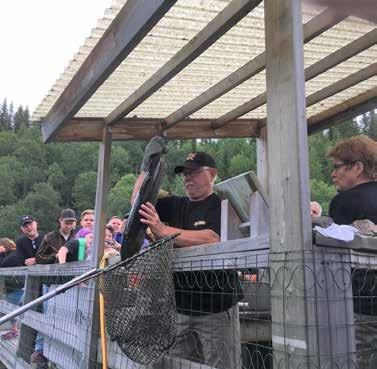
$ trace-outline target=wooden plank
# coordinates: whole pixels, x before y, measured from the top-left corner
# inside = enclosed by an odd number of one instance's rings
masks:
[[[188,247],[183,249],[175,249],[173,254],[174,266],[174,270],[181,271],[223,269],[232,269],[237,268],[241,269],[261,267],[264,268],[268,267],[269,254],[268,249],[269,243],[269,239],[267,235],[263,235],[255,238],[247,238],[217,243],[217,244]]]
[[[98,267],[104,251],[104,243],[106,219],[107,201],[107,197],[109,189],[110,174],[111,145],[112,141],[111,130],[108,126],[103,129],[103,137],[100,146],[98,164],[95,209],[94,236],[91,254],[91,261],[93,269]],[[96,280],[90,280],[89,285],[88,297],[89,303],[89,314],[91,318],[89,322],[87,331],[82,332],[81,338],[87,343],[86,348],[85,357],[87,361],[85,361],[85,367],[91,369],[97,361],[97,344],[99,333],[99,324],[98,319],[93,319],[99,315],[98,300],[99,293],[98,290],[98,284]]]
[[[242,119],[229,123],[226,127],[218,129],[213,129],[211,125],[212,120],[201,119],[189,120],[180,123],[180,125],[171,129],[165,133],[165,137],[169,139],[215,138],[224,138],[231,137],[235,138],[248,137],[257,137],[259,130],[259,125],[260,121],[256,119]],[[163,127],[161,119],[124,119],[111,126],[113,140],[147,140],[156,135],[160,135]],[[59,131],[55,137],[55,141],[101,141],[104,124],[101,118],[75,118]]]
[[[303,252],[312,248],[309,204],[309,181],[307,136],[305,110],[305,88],[301,2],[296,0],[272,0],[265,3],[266,60],[267,104],[268,169],[270,212],[270,260],[271,272],[275,277],[271,287],[272,340],[275,363],[279,363],[279,367],[286,368],[290,367],[308,369],[309,365],[307,361],[309,354],[306,310],[311,302],[306,299],[305,283],[310,283],[310,277],[305,273]],[[295,271],[293,286],[288,292],[286,280],[280,270]],[[300,257],[294,256],[297,251]],[[292,278],[291,273],[288,278]]]
[[[221,231],[220,238],[221,242],[230,240],[239,239],[243,237],[243,236],[239,229],[239,226],[241,222],[237,214],[233,208],[229,200],[224,198],[221,202]]]
[[[177,0],[128,0],[81,66],[42,122],[42,133],[44,142],[52,141],[58,130],[71,120],[74,116],[93,94],[98,88],[129,54],[171,7]]]
[[[228,5],[212,20],[192,39],[167,62],[146,81],[142,85],[107,116],[105,120],[108,125],[116,122],[128,114],[177,74],[200,55],[259,4],[262,0],[234,0]]]
[[[107,201],[107,197],[109,189],[110,175],[110,166],[111,152],[112,136],[110,128],[105,127],[103,130],[103,136],[101,144],[100,142],[97,176],[97,181],[95,205],[94,237],[91,252],[91,257],[92,267],[95,268],[99,266],[99,263],[103,255],[106,219]]]
[[[341,103],[316,115],[309,118],[308,121],[308,133],[313,134],[317,132],[358,116],[377,108],[377,87],[376,87]]]
[[[374,63],[340,80],[335,83],[320,90],[314,93],[307,97],[306,102],[307,107],[315,104],[325,99],[349,88],[376,75],[377,75],[377,63]]]
[[[345,46],[305,69],[305,81],[308,81],[323,73],[344,61],[354,56],[376,44],[377,40],[377,29],[374,29],[365,35]],[[213,128],[217,129],[238,118],[264,105],[267,100],[267,96],[266,92],[264,92],[244,103],[218,118],[213,123]]]
[[[177,110],[165,118],[166,126],[163,130],[166,130],[172,127],[179,122],[210,103],[252,77],[265,69],[266,61],[265,51],[257,56],[229,75]],[[304,32],[304,42],[308,42],[344,19],[347,15],[336,12],[330,9],[327,9],[312,19],[303,26]]]
[[[36,335],[36,331],[23,322],[22,318],[20,327],[18,347],[17,348],[17,355],[27,362],[30,362],[30,357],[34,350],[35,341]],[[23,302],[25,304],[39,297],[41,287],[39,278],[28,275],[26,275]],[[31,309],[36,311],[37,305]]]

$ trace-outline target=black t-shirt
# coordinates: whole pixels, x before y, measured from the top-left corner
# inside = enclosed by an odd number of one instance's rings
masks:
[[[22,259],[22,265],[24,265],[24,261],[29,258],[34,258],[39,247],[43,239],[44,235],[40,235],[34,240],[32,240],[28,238],[28,237],[24,235],[20,237],[16,240],[16,252],[17,256],[21,261]]]
[[[333,199],[330,205],[329,214],[336,224],[350,224],[356,220],[368,219],[377,224],[377,181],[370,181],[356,186],[346,191],[339,192]],[[352,280],[354,312],[369,315],[377,315],[377,283],[376,285],[377,276],[376,272],[363,268],[358,269],[352,268]]]
[[[331,200],[329,211],[329,216],[338,224],[350,224],[356,220],[368,219],[377,224],[377,181],[370,181],[356,186],[348,190],[340,192]]]
[[[239,283],[237,271],[232,270],[207,270],[209,271],[174,272],[175,293],[177,308],[178,312],[188,315],[204,315],[210,313],[216,313],[227,310],[243,298],[242,291]],[[221,215],[221,202],[219,198],[215,193],[201,201],[191,201],[186,197],[171,196],[158,200],[156,207],[158,213],[161,221],[168,223],[170,226],[186,230],[199,230],[210,229],[219,235],[220,233]]]

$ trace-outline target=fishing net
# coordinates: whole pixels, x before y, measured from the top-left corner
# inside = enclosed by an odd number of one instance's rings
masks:
[[[100,277],[100,288],[105,300],[105,316],[107,332],[112,341],[116,341],[123,353],[136,363],[147,364],[157,361],[163,353],[173,345],[176,333],[176,314],[172,262],[172,240],[161,240],[157,247],[139,255],[133,260],[125,265],[112,269]]]

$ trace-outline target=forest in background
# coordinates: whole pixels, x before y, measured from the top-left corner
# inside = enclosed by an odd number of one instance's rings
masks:
[[[40,232],[47,232],[55,229],[61,208],[70,207],[76,210],[78,215],[83,209],[94,208],[99,147],[98,143],[59,143],[43,144],[39,126],[30,124],[29,110],[20,106],[16,109],[5,99],[0,106],[0,237],[16,238],[19,233],[19,223],[21,215],[30,214],[38,219]],[[206,151],[214,157],[218,166],[218,182],[250,170],[256,171],[256,139],[207,139],[205,140],[176,140],[168,142],[169,151],[167,155],[167,175],[163,184],[163,189],[175,194],[183,194],[182,178],[173,176],[173,168],[180,163],[190,151]],[[326,215],[329,203],[335,192],[331,179],[332,163],[327,159],[326,154],[332,146],[341,140],[359,134],[365,134],[377,140],[377,117],[374,111],[353,120],[311,136],[309,140],[311,199],[320,202]],[[113,142],[111,156],[111,173],[107,215],[121,216],[130,209],[130,198],[134,182],[138,174],[146,142],[142,141]]]

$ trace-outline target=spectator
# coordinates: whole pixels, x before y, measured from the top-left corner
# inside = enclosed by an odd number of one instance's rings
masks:
[[[94,224],[94,220],[95,214],[94,210],[90,209],[87,209],[82,212],[80,219],[80,225],[82,228],[77,232],[75,237],[78,238],[84,238],[83,233],[86,233],[86,231],[82,231],[82,229],[86,229],[93,230]]]
[[[109,225],[108,224],[105,228],[105,236],[104,243],[105,241],[104,248],[104,255],[111,256],[119,255],[119,253],[121,246],[117,241],[113,238],[114,232],[113,228]]]
[[[25,265],[30,266],[36,264],[36,258],[35,260],[36,253],[43,239],[43,235],[38,234],[38,225],[36,220],[32,216],[28,215],[24,215],[21,219],[21,230],[23,235],[16,240],[16,252],[17,258],[19,258],[21,262],[21,265]]]
[[[44,236],[43,240],[37,252],[36,256],[36,260],[37,264],[51,264],[57,262],[56,255],[60,248],[70,240],[74,238],[74,233],[77,220],[74,210],[67,208],[62,211],[58,220],[59,225],[59,229],[51,232]]]
[[[7,238],[1,238],[0,241],[0,267],[3,267],[3,265],[2,265],[7,256],[8,256],[15,253],[14,252],[16,249],[16,244],[11,240]]]
[[[12,267],[22,265],[20,260],[16,256],[16,244],[11,240],[7,238],[2,238],[0,241],[0,267]],[[7,302],[15,305],[19,305],[21,301],[23,293],[23,281],[19,280],[14,277],[10,278],[5,278],[5,294]],[[18,337],[18,332],[16,319],[11,321],[12,326],[11,330],[1,336],[1,340],[7,340],[14,339]]]
[[[320,217],[322,214],[322,208],[320,204],[318,202],[312,201],[310,204],[311,217],[314,218]]]
[[[122,240],[123,233],[121,232],[123,222],[121,218],[117,216],[112,216],[108,223],[112,228],[113,230],[113,237],[116,242],[120,244],[121,244]]]
[[[340,143],[331,150],[328,155],[333,161],[333,166],[332,179],[339,193],[331,200],[329,211],[329,216],[338,224],[350,224],[356,220],[368,219],[377,224],[377,143],[373,140],[365,136],[356,136]]]
[[[241,367],[240,327],[238,307],[237,303],[243,296],[236,271],[209,270],[193,272],[174,272],[175,292],[178,315],[178,322],[176,343],[172,349],[171,354],[203,364],[224,369],[237,369]],[[173,171],[177,174],[183,174],[186,197],[170,196],[159,199],[155,208],[151,203],[142,204],[140,212],[141,222],[148,225],[154,236],[158,239],[174,234],[178,234],[175,240],[175,247],[184,247],[218,242],[220,238],[220,200],[217,195],[213,193],[213,186],[217,173],[215,162],[211,156],[203,152],[193,152],[187,156],[186,161]],[[146,148],[141,173],[136,182],[133,194],[134,201],[144,179],[146,164],[149,160],[151,154],[163,150],[164,143],[161,138],[153,138]]]
[[[89,252],[92,244],[93,238],[93,233],[91,229],[85,228],[80,229],[82,237],[79,239],[72,239],[65,244],[65,245],[60,248],[57,254],[58,262],[61,263],[77,261],[87,260],[89,256]],[[80,245],[84,247],[84,251],[81,256],[80,249]]]
[[[340,143],[331,150],[328,155],[333,161],[332,179],[339,192],[330,203],[329,214],[336,224],[350,224],[358,220],[368,219],[377,224],[377,142],[365,136],[356,136]],[[356,366],[361,369],[377,368],[377,356],[373,354],[376,346],[377,330],[376,316],[377,312],[377,297],[376,272],[365,268],[352,268],[352,284],[354,299],[355,336],[357,353]]]
[[[77,221],[75,212],[71,209],[68,208],[61,211],[60,217],[58,219],[59,229],[51,232],[45,235],[36,255],[36,260],[37,264],[51,264],[57,262],[57,253],[62,246],[69,240],[74,238],[74,231]],[[48,360],[43,354],[43,337],[38,333],[36,340],[34,351],[31,356],[31,362],[39,364],[40,366],[44,365],[47,366]],[[49,292],[49,285],[42,285],[42,293],[45,294]],[[43,309],[46,310],[46,303],[43,304]]]

